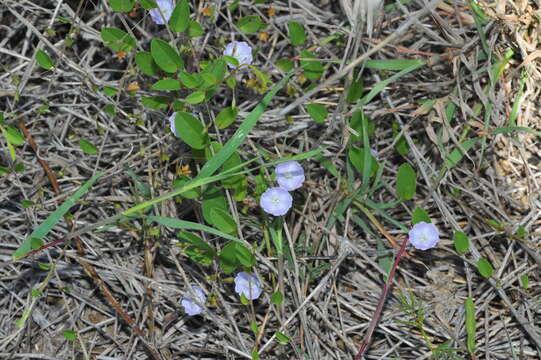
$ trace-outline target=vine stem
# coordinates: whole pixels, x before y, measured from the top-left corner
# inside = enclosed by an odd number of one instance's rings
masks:
[[[397,267],[402,256],[404,255],[406,247],[409,241],[409,237],[406,237],[402,244],[393,264],[387,280],[385,284],[375,312],[372,319],[369,327],[362,344],[358,352],[355,356],[354,360],[360,360],[363,356],[368,347],[371,338],[381,314],[387,295],[392,284]]]

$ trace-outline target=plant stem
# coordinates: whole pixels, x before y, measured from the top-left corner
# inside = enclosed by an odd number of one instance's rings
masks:
[[[363,342],[360,349],[356,355],[354,359],[357,360],[361,360],[364,354],[367,349],[368,345],[376,326],[382,311],[384,303],[393,280],[397,268],[400,260],[402,256],[405,252],[406,247],[409,241],[409,237],[406,237],[402,244],[400,249],[396,257],[387,280],[385,284],[375,312]]]

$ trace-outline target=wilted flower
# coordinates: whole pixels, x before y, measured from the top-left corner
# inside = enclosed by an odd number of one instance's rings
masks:
[[[280,216],[286,214],[292,205],[292,197],[287,190],[283,189],[279,187],[274,187],[266,190],[261,196],[260,201],[260,205],[264,211],[275,216]]]
[[[297,189],[302,186],[305,179],[304,170],[298,162],[294,161],[288,161],[277,165],[275,170],[276,172],[276,179],[281,188],[290,191]]]
[[[177,133],[176,132],[175,122],[176,114],[178,113],[174,112],[168,119],[170,123],[170,127],[171,131],[174,135],[178,137]]]
[[[255,300],[261,295],[262,291],[261,285],[259,281],[256,277],[245,272],[240,272],[235,278],[235,290],[239,295],[243,294],[249,300]]]
[[[156,0],[158,7],[150,10],[150,15],[152,19],[156,24],[163,25],[168,22],[171,16],[175,6],[174,0]],[[165,17],[165,22],[163,21]]]
[[[197,315],[201,313],[203,309],[198,303],[191,298],[184,296],[181,301],[181,305],[183,306],[186,313],[191,316]],[[198,296],[198,302],[202,304],[205,303],[206,297],[203,291],[200,287],[194,285],[192,288],[193,292]]]
[[[239,68],[244,68],[252,63],[253,59],[252,54],[252,49],[249,44],[245,42],[241,42],[233,41],[227,45],[225,49],[223,54],[226,56],[230,56],[236,58],[240,65]],[[228,66],[233,69],[237,67],[228,63]]]
[[[422,250],[426,250],[435,247],[439,241],[439,231],[435,225],[431,223],[419,222],[413,226],[409,233],[409,239],[413,246],[417,249]]]

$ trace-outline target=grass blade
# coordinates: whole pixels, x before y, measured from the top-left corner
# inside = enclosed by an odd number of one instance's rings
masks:
[[[31,243],[32,239],[35,238],[42,239],[58,222],[69,210],[75,203],[78,199],[84,195],[101,175],[101,173],[98,173],[90,179],[78,190],[71,196],[60,206],[42,223],[26,238],[12,256],[14,261],[15,261],[23,257],[32,250]]]

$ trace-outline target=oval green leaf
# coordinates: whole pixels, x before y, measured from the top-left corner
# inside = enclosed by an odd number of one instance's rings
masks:
[[[166,42],[160,39],[153,38],[151,42],[151,55],[156,64],[164,71],[172,74],[183,67],[183,63],[177,51]]]
[[[493,274],[493,268],[489,261],[483,258],[480,258],[477,262],[477,268],[479,272],[482,276],[486,278],[490,278]]]
[[[416,173],[414,169],[407,163],[403,163],[398,170],[396,184],[396,188],[397,192],[402,200],[410,200],[414,197],[416,190]]]
[[[312,119],[317,123],[324,123],[327,116],[328,116],[328,112],[325,106],[320,104],[308,104],[307,106],[307,110]]]
[[[105,45],[112,49],[113,51],[117,52],[121,51],[128,52],[136,46],[136,42],[134,38],[124,31],[117,28],[102,28],[100,33]]]
[[[419,207],[416,207],[413,212],[412,215],[412,224],[414,225],[420,222],[432,223],[431,222],[431,220],[427,212],[423,209]]]
[[[180,0],[177,4],[172,13],[171,17],[169,21],[169,25],[172,30],[178,32],[184,32],[189,27],[190,21],[190,9],[187,0]]]
[[[141,72],[145,74],[150,76],[154,76],[159,73],[159,69],[154,61],[150,52],[137,52],[135,56],[135,61]]]
[[[205,98],[205,92],[201,91],[196,91],[192,93],[185,98],[185,101],[191,104],[197,104],[203,102]]]
[[[461,255],[469,251],[469,240],[467,236],[464,232],[458,231],[456,233],[455,231],[453,238],[454,242],[454,246],[457,253]]]
[[[298,46],[303,44],[305,42],[306,38],[305,30],[304,30],[303,26],[296,22],[292,22],[294,21],[288,23],[288,27],[291,44],[294,46]]]
[[[49,55],[45,52],[41,50],[38,50],[35,55],[36,60],[37,62],[43,69],[48,70],[54,67],[54,64],[52,60]]]
[[[80,139],[79,141],[79,145],[85,154],[90,154],[88,155],[96,154],[98,151],[97,147],[88,141],[84,139]]]
[[[215,120],[215,122],[218,128],[221,129],[227,128],[229,126],[235,121],[238,113],[238,107],[236,107],[230,106],[220,111]]]
[[[181,89],[181,85],[179,81],[175,79],[162,79],[153,84],[151,88],[154,90],[163,91],[172,91],[179,90]]]
[[[199,119],[188,113],[184,112],[177,112],[175,119],[175,125],[176,129],[179,129],[177,135],[187,144],[194,149],[203,149],[208,141],[208,135],[204,132],[204,128],[202,124]]]

